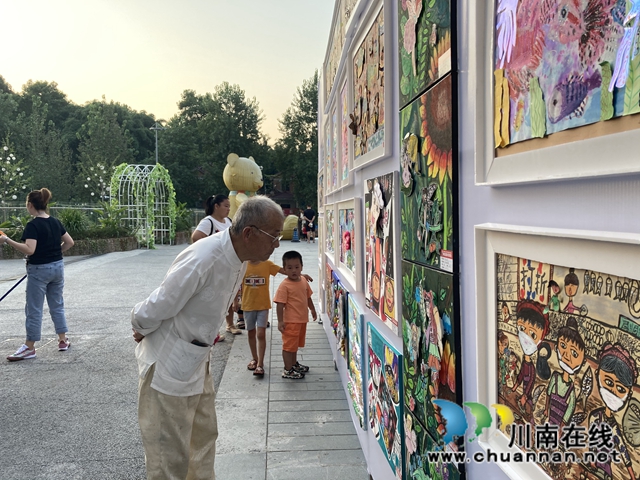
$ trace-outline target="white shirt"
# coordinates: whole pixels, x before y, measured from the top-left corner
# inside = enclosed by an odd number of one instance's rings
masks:
[[[204,233],[208,236],[219,232],[228,229],[232,224],[231,220],[225,217],[224,222],[220,222],[211,216],[206,216],[201,220],[195,229]]]
[[[160,286],[145,300],[134,307],[131,314],[131,322],[134,329],[146,337],[135,347],[140,377],[145,377],[151,365],[156,364],[151,387],[164,394],[176,396],[189,396],[203,393],[206,363],[212,345],[244,276],[247,264],[239,259],[234,249],[228,229],[222,232],[199,240],[179,254],[174,261]],[[209,345],[205,347],[192,344],[194,340]]]

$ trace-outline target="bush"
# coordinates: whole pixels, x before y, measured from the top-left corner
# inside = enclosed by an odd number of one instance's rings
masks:
[[[57,218],[62,223],[66,230],[72,238],[77,239],[86,238],[86,234],[90,227],[90,222],[89,220],[83,211],[75,209],[68,208],[57,212]]]
[[[185,203],[178,202],[176,206],[176,225],[175,232],[190,231],[193,226],[193,216],[191,211],[185,207],[188,205]]]

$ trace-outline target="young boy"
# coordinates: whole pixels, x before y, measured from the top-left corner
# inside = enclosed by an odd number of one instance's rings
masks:
[[[283,267],[287,278],[282,282],[277,291],[273,301],[277,304],[278,330],[282,333],[283,347],[283,357],[285,368],[281,377],[289,379],[302,379],[309,370],[308,366],[299,364],[297,360],[297,349],[305,346],[306,328],[308,321],[308,311],[311,310],[313,320],[317,321],[317,314],[311,297],[312,291],[307,281],[301,274],[303,264],[301,254],[296,251],[288,251],[283,256]]]

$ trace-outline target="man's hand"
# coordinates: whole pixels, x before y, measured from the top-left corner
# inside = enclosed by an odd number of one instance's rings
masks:
[[[285,329],[285,327],[284,322],[280,321],[278,321],[278,330],[282,333],[284,333]]]
[[[139,343],[145,336],[140,333],[136,331],[132,328],[133,333],[133,337],[136,342]]]
[[[313,321],[317,321],[317,313],[314,309],[312,312],[312,315]]]
[[[309,282],[313,282],[313,278],[307,274],[302,274],[303,277]]]

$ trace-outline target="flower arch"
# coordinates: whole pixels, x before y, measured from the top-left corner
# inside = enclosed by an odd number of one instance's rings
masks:
[[[175,197],[175,191],[168,171],[161,165],[130,165],[124,163],[116,167],[111,179],[110,190],[112,203],[117,202],[124,210],[123,220],[137,229],[140,242],[150,248],[154,248],[154,243],[164,243],[167,239],[171,244],[175,237],[176,206]]]

